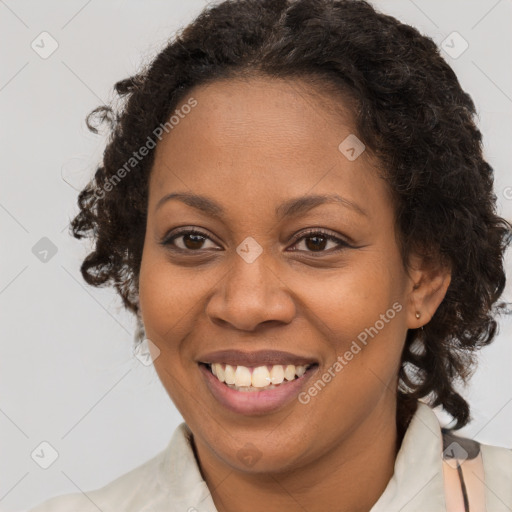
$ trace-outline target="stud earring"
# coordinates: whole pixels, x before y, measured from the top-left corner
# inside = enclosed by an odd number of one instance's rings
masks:
[[[415,317],[416,315],[417,320],[418,319],[421,317],[421,313],[420,312],[416,312]]]

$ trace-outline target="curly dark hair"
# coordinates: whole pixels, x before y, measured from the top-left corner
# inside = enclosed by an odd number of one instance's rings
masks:
[[[91,237],[95,247],[80,265],[84,279],[92,286],[114,285],[126,308],[138,315],[138,279],[145,233],[149,178],[154,158],[153,148],[120,178],[119,171],[155,133],[155,128],[165,124],[192,87],[217,80],[258,75],[279,78],[296,78],[342,93],[353,109],[356,134],[380,163],[383,176],[388,182],[395,202],[397,239],[406,269],[412,250],[418,252],[434,263],[451,266],[452,279],[447,293],[430,322],[421,329],[410,329],[407,334],[399,374],[397,425],[402,434],[421,397],[434,407],[440,405],[456,420],[456,430],[471,421],[469,405],[455,389],[457,383],[466,383],[475,368],[475,351],[493,341],[497,330],[496,314],[506,311],[504,302],[497,303],[505,287],[504,255],[512,236],[512,225],[496,214],[496,197],[493,191],[493,169],[482,157],[482,136],[474,121],[475,107],[471,97],[463,91],[453,70],[441,56],[435,43],[412,27],[377,11],[363,0],[228,0],[207,7],[192,23],[180,31],[141,72],[114,84],[121,106],[101,106],[89,114],[86,125],[94,132],[106,121],[111,132],[100,167],[77,199],[80,210],[70,225],[74,238]]]

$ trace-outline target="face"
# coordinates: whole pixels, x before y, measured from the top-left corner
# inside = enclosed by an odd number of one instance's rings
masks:
[[[190,95],[197,103],[158,144],[150,179],[147,224],[139,284],[141,310],[147,336],[160,351],[154,362],[159,378],[194,435],[196,446],[232,467],[249,472],[280,471],[316,460],[354,434],[377,411],[394,411],[397,373],[407,328],[420,327],[414,315],[419,307],[417,275],[405,272],[395,238],[394,211],[387,186],[365,151],[357,158],[340,143],[355,132],[349,114],[335,112],[330,101],[342,105],[340,98],[321,97],[299,81],[254,78],[244,81],[221,81],[194,89]],[[211,373],[207,363],[218,363],[220,378],[237,380],[229,386]],[[251,383],[251,390],[236,390]],[[247,453],[258,463],[248,463]]]

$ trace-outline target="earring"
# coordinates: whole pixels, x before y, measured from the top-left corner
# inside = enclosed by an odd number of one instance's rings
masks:
[[[420,312],[416,312],[415,317],[416,315],[417,320],[418,319],[421,317],[421,313]]]

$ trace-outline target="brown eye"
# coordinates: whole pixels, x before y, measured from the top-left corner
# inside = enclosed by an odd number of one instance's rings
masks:
[[[209,248],[204,246],[205,242],[209,240],[211,241],[205,233],[195,230],[183,230],[163,240],[162,245],[166,246],[170,246],[179,250],[192,252],[207,249]],[[175,241],[181,239],[181,242],[175,244]]]
[[[351,246],[348,243],[341,239],[327,232],[320,230],[321,231],[316,230],[305,233],[301,237],[297,239],[294,245],[298,245],[300,242],[304,241],[305,252],[321,253],[324,252],[335,252]],[[333,251],[329,250],[325,250],[330,241],[333,243],[335,248],[337,246],[339,247]]]
[[[301,251],[313,253],[329,253],[336,252],[345,248],[351,247],[347,242],[327,232],[320,230],[316,230],[304,234],[293,243],[296,245],[303,241],[305,249],[294,249]],[[181,251],[187,252],[197,252],[212,248],[204,246],[208,241],[213,242],[206,234],[201,231],[188,229],[180,231],[164,239],[162,245]],[[334,245],[326,250],[326,248],[330,243]],[[218,247],[215,243],[213,249]],[[176,243],[179,239],[180,243]]]
[[[185,234],[187,235],[182,235],[183,241],[184,246],[188,249],[201,249],[202,246],[204,242],[204,238],[202,235],[190,234]]]
[[[311,237],[307,237],[305,238],[306,242],[306,247],[311,250],[315,251],[317,250],[321,250],[325,249],[325,247],[328,241],[326,237],[320,236],[315,236]]]

